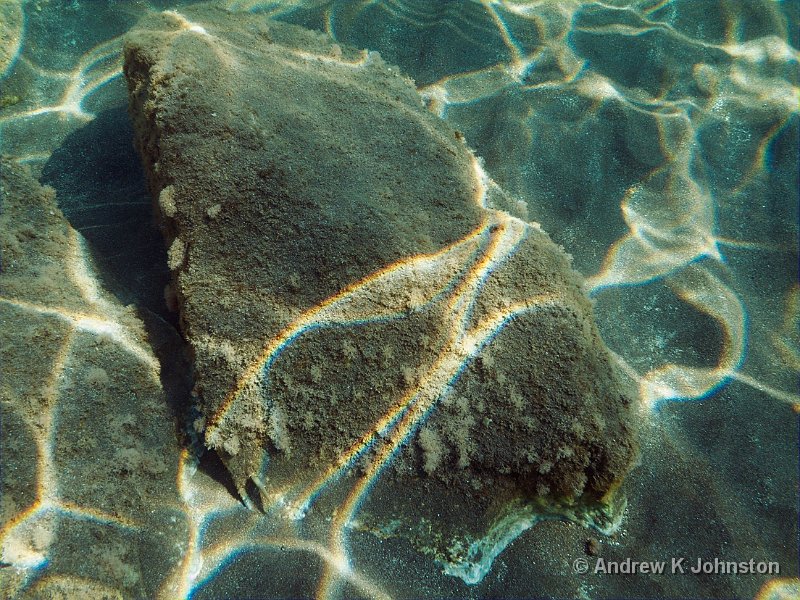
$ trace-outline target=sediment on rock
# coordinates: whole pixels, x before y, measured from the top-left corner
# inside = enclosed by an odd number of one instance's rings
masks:
[[[340,46],[322,35],[252,15],[198,7],[148,16],[125,39],[125,69],[136,136],[166,240],[183,332],[192,349],[206,444],[221,455],[243,496],[248,479],[257,482],[266,503],[276,494],[300,512],[333,483],[351,488],[343,513],[354,512],[368,489],[385,501],[382,517],[412,521],[430,517],[447,536],[484,534],[510,504],[524,502],[573,508],[606,506],[637,455],[631,404],[594,325],[590,304],[567,256],[538,226],[497,208],[518,206],[493,184],[456,131],[425,109],[411,81],[373,53]]]

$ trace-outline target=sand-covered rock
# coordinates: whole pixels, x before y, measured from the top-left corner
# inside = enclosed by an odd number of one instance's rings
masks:
[[[568,257],[537,225],[523,221],[524,209],[489,180],[459,134],[425,109],[411,82],[376,54],[339,46],[322,35],[252,15],[201,7],[147,16],[125,39],[125,69],[136,136],[166,240],[173,283],[167,294],[179,309],[183,332],[193,351],[197,399],[203,416],[195,424],[226,464],[243,499],[252,496],[251,480],[260,490],[261,508],[286,507],[295,517],[314,507],[337,506],[331,533],[335,542],[347,524],[388,536],[401,535],[450,565],[465,581],[480,578],[479,564],[542,513],[559,513],[608,526],[614,492],[636,458],[631,406],[593,323],[591,309]],[[488,547],[469,547],[492,531]]]

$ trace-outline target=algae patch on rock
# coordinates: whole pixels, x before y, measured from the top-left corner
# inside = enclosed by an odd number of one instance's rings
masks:
[[[251,481],[261,490],[255,502],[268,511],[280,506],[297,518],[310,508],[330,511],[333,551],[342,551],[345,530],[356,526],[382,535],[406,537],[468,581],[478,579],[482,565],[540,514],[558,514],[607,526],[614,492],[636,458],[632,406],[593,323],[591,308],[568,257],[540,228],[501,208],[519,206],[490,180],[456,131],[425,109],[412,83],[374,53],[339,46],[323,35],[248,14],[196,7],[147,16],[125,39],[125,69],[136,136],[167,245],[173,282],[169,295],[176,300],[184,334],[193,351],[196,383],[206,444],[220,454],[245,501],[251,502]],[[487,553],[475,551],[475,542],[497,540]],[[528,517],[508,516],[514,506]]]

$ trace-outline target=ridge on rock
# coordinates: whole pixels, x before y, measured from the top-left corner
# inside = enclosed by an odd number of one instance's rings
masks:
[[[537,226],[498,208],[515,206],[488,177],[456,131],[425,109],[412,83],[374,53],[342,47],[323,35],[251,15],[202,6],[150,15],[126,36],[125,59],[131,114],[167,247],[174,280],[169,294],[179,308],[183,332],[192,350],[204,441],[221,456],[246,502],[250,480],[259,486],[264,509],[279,503],[296,516],[330,498],[335,541],[360,509],[358,525],[381,535],[405,535],[419,548],[448,564],[468,582],[480,579],[480,553],[493,556],[531,514],[557,513],[607,526],[614,493],[636,457],[632,408],[593,322],[591,308],[566,254]],[[494,530],[494,546],[477,551],[470,543],[487,537]],[[428,523],[435,535],[422,536],[420,523]],[[388,522],[408,524],[407,528],[388,528]]]

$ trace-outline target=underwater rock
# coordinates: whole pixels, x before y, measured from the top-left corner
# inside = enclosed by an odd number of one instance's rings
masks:
[[[180,453],[173,412],[163,382],[167,379],[153,350],[153,343],[168,344],[154,323],[147,329],[133,307],[125,307],[101,287],[84,239],[71,227],[57,205],[54,190],[40,185],[25,167],[5,159],[0,160],[0,250],[3,254],[0,282],[0,380],[0,563],[0,597],[100,597],[99,589],[109,597],[155,597],[173,570],[180,568],[183,557],[177,543],[188,534],[176,484]]]
[[[606,528],[615,517],[614,493],[637,456],[631,401],[593,324],[591,306],[568,256],[537,225],[525,222],[524,205],[507,196],[490,180],[456,131],[425,109],[413,83],[374,53],[339,46],[323,35],[256,16],[202,6],[148,15],[125,38],[125,67],[136,146],[142,155],[174,279],[168,295],[179,307],[182,330],[193,352],[196,392],[203,417],[194,424],[226,464],[242,497],[250,504],[254,484],[261,490],[256,502],[266,510],[281,506],[296,518],[311,508],[334,512],[331,537],[338,545],[347,526],[389,537],[403,536],[473,583],[505,544],[544,514],[559,514]]]
[[[21,0],[2,0],[0,4],[0,78],[6,74],[16,59],[22,41],[24,29],[24,15]],[[0,105],[1,108],[8,104]],[[12,96],[4,96],[9,98]]]

